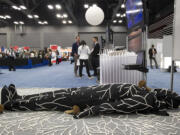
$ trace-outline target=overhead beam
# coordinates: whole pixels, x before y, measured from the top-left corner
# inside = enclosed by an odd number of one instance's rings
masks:
[[[122,4],[124,0],[119,0],[118,3],[118,4],[114,10],[113,11],[113,15],[111,20],[114,20],[116,16],[116,15],[121,7]]]
[[[30,13],[34,11],[44,0],[38,0],[38,4],[37,1],[33,0],[34,2],[33,1],[34,6],[30,11]]]
[[[35,5],[37,5],[37,1],[36,0],[32,0],[32,3]]]
[[[22,0],[20,0],[21,5],[25,5],[24,1]]]
[[[11,6],[16,5],[16,4],[9,0],[0,0],[0,2],[3,2]],[[28,10],[21,10],[22,13],[27,16],[29,13],[30,15],[32,11],[27,9]],[[34,19],[37,21],[39,21],[39,19]],[[27,6],[28,3],[27,2],[25,6]],[[39,1],[42,2],[42,1],[43,0]]]
[[[63,2],[65,6],[65,7],[69,14],[72,19],[72,20],[74,24],[78,24],[78,22],[74,14],[72,8],[73,10],[72,3],[73,0],[64,0]]]

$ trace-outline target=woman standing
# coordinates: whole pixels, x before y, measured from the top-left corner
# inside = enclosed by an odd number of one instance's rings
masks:
[[[89,65],[88,60],[90,52],[90,50],[88,46],[87,46],[85,41],[83,39],[80,44],[81,45],[78,49],[78,53],[80,62],[80,65],[79,74],[81,78],[82,76],[83,63],[85,63],[86,69],[89,79],[93,79],[92,78],[89,71]]]

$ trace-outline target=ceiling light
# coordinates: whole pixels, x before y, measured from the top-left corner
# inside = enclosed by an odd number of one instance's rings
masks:
[[[38,21],[39,24],[44,24],[40,21]]]
[[[48,24],[48,22],[46,21],[42,22],[45,24]]]
[[[113,20],[113,23],[117,23],[117,20]]]
[[[18,7],[14,5],[13,7],[12,5],[12,8],[18,10]]]
[[[116,16],[119,17],[122,15],[119,13],[117,13]]]
[[[51,5],[48,5],[48,8],[51,10],[55,8]]]
[[[20,21],[19,24],[24,24],[24,22]]]
[[[19,22],[15,21],[14,24],[19,24]]]
[[[122,18],[125,16],[122,14],[121,17]]]
[[[70,24],[72,24],[72,21],[70,20],[67,22]]]
[[[125,4],[123,4],[122,3],[121,8],[125,8]]]
[[[124,13],[123,16],[126,17],[126,13]]]
[[[7,15],[6,14],[5,18],[10,19],[11,19],[11,16]]]
[[[20,8],[24,10],[28,9],[23,5],[21,5]]]
[[[144,9],[136,9],[132,10],[128,10],[127,9],[126,14],[134,14],[139,12],[143,10]]]
[[[34,15],[34,18],[39,18],[39,16],[38,15]]]
[[[33,16],[29,14],[29,15],[26,16],[31,19],[33,18]]]
[[[137,2],[136,5],[138,6],[142,6],[144,4],[141,2]]]
[[[84,4],[84,8],[87,9],[89,8],[89,5],[88,4]]]
[[[61,5],[58,4],[55,6],[57,10],[60,10],[62,8]]]
[[[65,24],[68,22],[65,20],[63,20],[62,23]]]
[[[69,16],[67,14],[63,14],[63,17],[66,18]]]
[[[119,20],[119,23],[122,23],[122,20]]]
[[[5,19],[5,17],[1,15],[0,16],[1,19]]]
[[[64,17],[60,14],[56,14],[56,17],[58,18],[62,18]]]

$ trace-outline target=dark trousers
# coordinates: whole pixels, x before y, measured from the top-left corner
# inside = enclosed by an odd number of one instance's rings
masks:
[[[154,61],[156,68],[158,68],[158,64],[157,63],[156,58],[152,57],[151,59],[150,57],[150,62],[151,68],[153,68],[152,63],[152,59]]]
[[[77,64],[78,56],[74,56],[74,71],[76,77],[77,75],[78,68]]]
[[[14,59],[15,61],[14,57],[9,57],[8,60],[9,67],[9,71],[13,71],[11,70],[15,71],[16,69],[14,65]]]
[[[92,57],[92,65],[94,73],[94,76],[97,76],[97,69],[99,66],[99,57]]]
[[[83,63],[85,63],[86,69],[86,71],[88,75],[88,77],[91,77],[89,70],[89,65],[88,60],[81,60],[80,58],[80,65],[79,74],[81,78],[82,76]]]
[[[56,59],[56,64],[59,64],[59,58]]]
[[[49,57],[48,60],[49,63],[47,64],[50,66],[52,66],[51,59],[51,57]]]

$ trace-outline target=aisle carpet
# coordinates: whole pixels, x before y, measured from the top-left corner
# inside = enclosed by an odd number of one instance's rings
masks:
[[[68,62],[63,62],[59,65],[55,65],[51,67],[46,66],[44,67],[37,68],[31,69],[19,69],[15,72],[10,72],[7,70],[2,69],[2,71],[0,71],[4,74],[0,74],[0,88],[4,85],[9,85],[7,84],[14,83],[19,88],[35,88],[33,87],[42,88],[68,88],[86,86],[96,85],[96,79],[89,80],[84,69],[84,75],[85,75],[82,79],[74,77],[73,70],[73,65]],[[165,72],[161,72],[160,69],[150,69],[148,75],[147,73],[148,86],[152,88],[170,88],[170,73]],[[174,86],[174,90],[178,93],[180,94],[180,72],[176,73],[175,72]]]
[[[140,114],[126,115],[103,115],[76,120],[70,115],[65,114],[62,112],[6,112],[0,116],[0,135],[180,135],[180,114],[178,109],[173,111],[169,111],[170,115],[169,117],[158,116],[154,115],[144,115]],[[43,88],[29,89],[18,89],[18,93],[21,95],[43,92],[52,91],[56,89],[50,88],[52,89]]]
[[[170,115],[169,117],[165,117],[153,115],[139,115],[141,114],[133,115],[105,115],[77,120],[73,119],[72,116],[64,114],[63,112],[6,112],[0,116],[0,135],[105,135],[168,135],[176,135],[180,134],[180,110],[172,110],[174,111],[169,111]],[[51,91],[61,88],[76,87],[85,86],[96,85],[96,79],[90,80],[87,77],[84,71],[85,76],[81,79],[79,78],[75,78],[73,74],[73,65],[69,64],[69,62],[64,62],[59,65],[56,65],[52,67],[44,67],[26,70],[18,70],[15,72],[10,72],[6,70],[2,70],[3,74],[0,74],[0,87],[6,84],[15,83],[18,88],[18,93],[21,95],[25,95]],[[168,79],[170,75],[169,73],[163,73],[158,70],[150,70],[148,77],[148,85],[155,88],[158,87],[169,87],[169,81]],[[180,83],[180,77],[179,73],[175,73],[175,88],[179,93]]]
[[[84,68],[84,75],[82,79],[75,77],[73,71],[73,64],[70,64],[70,62],[63,62],[58,65],[54,65],[50,67],[48,66],[30,69],[17,69],[16,72],[10,72],[6,69],[2,69],[2,73],[4,74],[0,74],[0,87],[4,86],[2,85],[7,85],[11,83],[15,84],[17,88],[32,88],[36,87],[41,88],[69,88],[85,86],[89,86],[94,85],[96,84],[96,80],[95,78],[91,80],[87,78],[86,71]]]
[[[151,88],[163,88],[170,89],[171,85],[171,73],[162,71],[159,70],[161,69],[150,69],[148,74],[147,75],[147,83],[148,81],[147,85]],[[180,71],[178,68],[178,72],[174,73],[174,91],[180,94]]]

